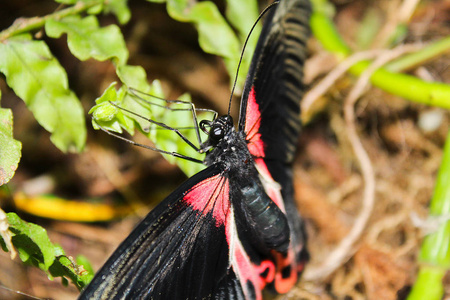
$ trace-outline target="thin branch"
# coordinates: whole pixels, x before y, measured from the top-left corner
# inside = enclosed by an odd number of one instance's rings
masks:
[[[51,14],[42,17],[22,18],[17,19],[10,27],[0,32],[0,42],[5,40],[11,37],[22,33],[31,31],[37,29],[39,29],[44,26],[46,21],[50,19],[54,19],[57,20],[66,17],[66,16],[78,14],[96,5],[98,5],[104,2],[103,0],[94,0],[89,2],[78,1],[75,5]]]

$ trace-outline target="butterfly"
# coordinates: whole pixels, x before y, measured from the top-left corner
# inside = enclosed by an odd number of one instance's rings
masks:
[[[309,26],[310,5],[307,0],[281,0],[268,12],[244,86],[237,131],[230,115],[221,116],[212,121],[202,120],[199,127],[208,134],[208,138],[199,149],[206,153],[204,162],[207,168],[188,179],[149,213],[116,250],[81,294],[80,299],[262,299],[262,289],[268,288],[277,293],[286,293],[296,284],[308,258],[305,242],[304,224],[298,213],[293,197],[292,165],[301,124],[299,119],[300,103],[304,90],[302,80]]]

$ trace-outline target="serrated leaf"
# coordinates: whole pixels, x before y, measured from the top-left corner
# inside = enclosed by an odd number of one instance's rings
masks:
[[[127,0],[109,0],[111,1],[107,1],[105,8],[105,12],[108,13],[110,12],[116,15],[118,19],[120,24],[124,24],[128,22],[129,21],[131,17],[131,13],[129,9],[127,4]]]
[[[214,3],[210,1],[204,1],[200,2],[185,0],[148,0],[146,1],[160,3],[167,2],[167,10],[170,16],[174,19],[181,22],[192,22],[196,27],[199,34],[199,43],[202,49],[206,52],[223,57],[226,68],[231,78],[235,76],[241,52],[241,48],[253,24],[257,20],[258,12],[257,0],[228,0],[226,14],[229,21],[238,30],[239,38],[235,35],[233,30],[220,13]],[[244,84],[253,53],[259,36],[261,26],[257,25],[248,43],[240,68],[237,83],[237,92]]]
[[[261,32],[261,22],[258,23],[250,34],[250,31],[254,23],[258,17],[258,4],[256,0],[227,0],[226,13],[227,20],[237,29],[241,44],[243,45],[248,35],[251,34],[247,43],[239,71],[239,74],[237,82],[237,87],[243,87],[246,77],[257,42]],[[230,75],[233,79],[235,74],[230,73]]]
[[[115,132],[122,133],[122,127],[131,134],[134,135],[134,123],[132,119],[124,115],[122,111],[116,107],[111,104],[111,102],[117,103],[118,106],[122,102],[123,94],[119,89],[119,93],[115,88],[117,83],[113,82],[105,91],[100,97],[95,100],[96,105],[90,109],[89,114],[92,114],[93,120],[93,127],[98,130],[100,125],[104,129],[109,130]]]
[[[191,108],[190,104],[174,103],[169,104],[165,101],[154,97],[163,97],[162,90],[159,81],[154,81],[151,86],[147,81],[145,72],[141,67],[124,66],[117,69],[118,76],[125,83],[117,92],[114,82],[96,101],[96,105],[88,112],[93,115],[93,125],[97,130],[99,125],[104,129],[121,133],[123,128],[134,136],[134,124],[138,125],[139,130],[151,140],[156,148],[166,151],[179,153],[202,160],[203,156],[198,153],[172,130],[165,129],[148,121],[150,119],[178,129],[190,141],[199,146],[197,140]],[[176,159],[170,155],[164,155],[169,162],[175,163],[189,176],[195,174],[205,166],[180,159]],[[121,108],[116,111],[110,102],[114,103]],[[190,101],[190,97],[184,96],[182,101]],[[136,90],[137,88],[148,91],[146,93]],[[171,110],[166,108],[170,105]]]
[[[154,133],[155,137],[152,138],[158,148],[168,151],[176,152],[199,160],[204,160],[204,155],[199,153],[172,131],[166,130],[158,130],[156,129]],[[197,136],[194,128],[194,121],[191,111],[182,110],[178,111],[167,111],[161,118],[162,122],[174,128],[178,128],[185,137],[195,145],[199,146],[197,140]],[[205,168],[205,165],[178,158],[168,155],[163,155],[170,163],[176,163],[185,174],[190,177]],[[190,102],[190,95],[185,94],[177,98],[180,100]],[[185,104],[177,104],[170,107],[184,109],[190,107]],[[204,141],[206,137],[203,132],[201,132],[201,137]]]
[[[19,251],[19,256],[23,262],[40,268],[41,270],[46,271],[50,279],[54,277],[62,277],[63,281],[67,281],[65,277],[69,278],[80,291],[92,279],[93,273],[87,271],[81,266],[76,264],[70,257],[66,256],[64,250],[58,245],[54,245],[50,240],[45,229],[40,226],[22,220],[14,213],[6,214],[8,223],[12,236],[11,240],[14,246]],[[0,239],[1,244],[5,242],[1,237]],[[86,263],[89,269],[91,264]]]
[[[55,246],[50,242],[45,229],[35,224],[29,223],[22,220],[14,213],[8,213],[7,216],[10,230],[13,234],[12,240],[19,253],[21,260],[29,264],[36,266],[45,271],[52,265],[55,259],[56,251]]]
[[[227,18],[232,25],[238,30],[241,42],[244,42],[249,32],[253,25],[256,21],[258,17],[258,4],[256,0],[227,0],[226,2],[227,4],[225,13]],[[254,31],[254,35],[259,36],[260,29],[261,25],[257,27],[259,28]],[[249,48],[254,48],[256,40],[253,47],[249,43]]]
[[[119,28],[115,25],[110,25],[106,27],[99,27],[98,21],[96,17],[91,15],[84,18],[77,15],[66,17],[60,20],[48,19],[45,25],[45,29],[48,36],[55,38],[59,38],[62,34],[66,33],[68,37],[68,45],[71,52],[79,59],[83,61],[92,58],[101,61],[109,59],[115,59],[118,65],[125,64],[128,58],[128,53],[123,36]]]
[[[205,52],[224,57],[225,65],[229,74],[234,75],[236,71],[240,55],[240,44],[238,39],[234,32],[220,13],[215,4],[210,1],[194,2],[187,0],[173,0],[161,1],[149,0],[147,1],[160,3],[167,2],[167,10],[170,16],[174,19],[181,22],[190,22],[194,24],[198,31],[199,35],[199,43],[201,47]]]
[[[83,112],[80,102],[74,93],[68,89],[67,74],[50,52],[45,42],[32,40],[30,34],[22,34],[11,38],[0,44],[0,72],[5,74],[7,83],[26,104],[33,113],[37,121],[48,131],[52,133],[51,140],[63,152],[76,150],[81,151],[84,146],[86,138],[86,131]]]
[[[190,6],[187,1],[181,1],[169,0],[167,6],[168,12],[171,17],[177,20],[187,22],[193,22],[199,31],[199,42],[202,49],[206,52],[229,58],[239,58],[239,43],[233,31],[219,12],[216,5],[209,1],[200,2]]]
[[[152,88],[147,79],[147,75],[144,69],[140,66],[122,65],[124,66],[119,66],[116,70],[117,75],[120,79],[127,87],[136,89],[144,93],[149,93]],[[155,96],[163,96],[159,94]]]
[[[0,186],[7,183],[13,176],[18,166],[21,156],[21,143],[13,138],[13,118],[12,113],[10,109],[6,109],[0,108]]]
[[[145,118],[159,121],[159,116],[164,113],[165,109],[162,108],[155,105],[151,105],[145,102],[145,100],[160,102],[161,101],[154,98],[148,99],[144,99],[144,101],[137,101],[130,91],[132,89],[142,96],[146,95],[150,95],[162,98],[164,97],[160,83],[156,80],[150,85],[147,80],[147,75],[144,69],[139,66],[130,66],[128,65],[117,68],[116,71],[118,76],[125,85],[121,90],[123,97],[118,105],[143,117],[142,118],[128,114],[125,115],[133,119],[139,126],[141,131],[148,134],[149,122]]]
[[[81,290],[85,286],[93,279],[94,273],[89,271],[85,270],[84,266],[76,262],[70,257],[63,255],[56,257],[54,265],[53,263],[49,270],[50,274],[54,277],[67,277]]]

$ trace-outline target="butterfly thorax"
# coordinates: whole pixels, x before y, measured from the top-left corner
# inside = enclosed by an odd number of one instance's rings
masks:
[[[233,119],[229,116],[223,116],[210,123],[209,138],[201,147],[209,147],[209,151],[206,156],[205,162],[208,166],[214,164],[223,164],[225,171],[223,175],[230,181],[231,200],[238,216],[246,216],[238,221],[239,225],[238,231],[241,236],[246,236],[245,239],[252,245],[263,252],[267,252],[273,249],[281,252],[285,252],[289,244],[289,229],[286,217],[280,209],[267,194],[252,156],[248,148],[244,132],[236,131],[233,125]]]
[[[208,140],[202,144],[201,148],[210,150],[206,153],[205,164],[208,166],[214,163],[223,163],[226,165],[226,169],[231,170],[236,168],[243,169],[242,166],[248,165],[249,166],[253,166],[253,160],[246,143],[244,134],[235,130],[232,117],[227,115],[218,118],[213,122],[211,123],[209,133]]]

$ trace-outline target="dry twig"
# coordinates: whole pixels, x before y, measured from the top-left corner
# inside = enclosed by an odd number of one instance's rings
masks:
[[[423,47],[420,45],[403,45],[391,50],[387,50],[374,61],[364,72],[358,80],[346,99],[344,105],[344,112],[347,128],[348,137],[356,157],[360,165],[365,184],[361,210],[354,223],[352,228],[347,236],[343,239],[335,250],[329,254],[323,264],[317,267],[307,269],[304,276],[308,280],[314,280],[328,276],[349,259],[354,252],[353,245],[360,237],[367,224],[373,208],[375,191],[375,177],[371,161],[360,140],[357,134],[355,123],[355,117],[354,106],[356,102],[363,93],[369,82],[371,75],[379,68],[388,62],[408,52],[417,51],[418,47]]]

